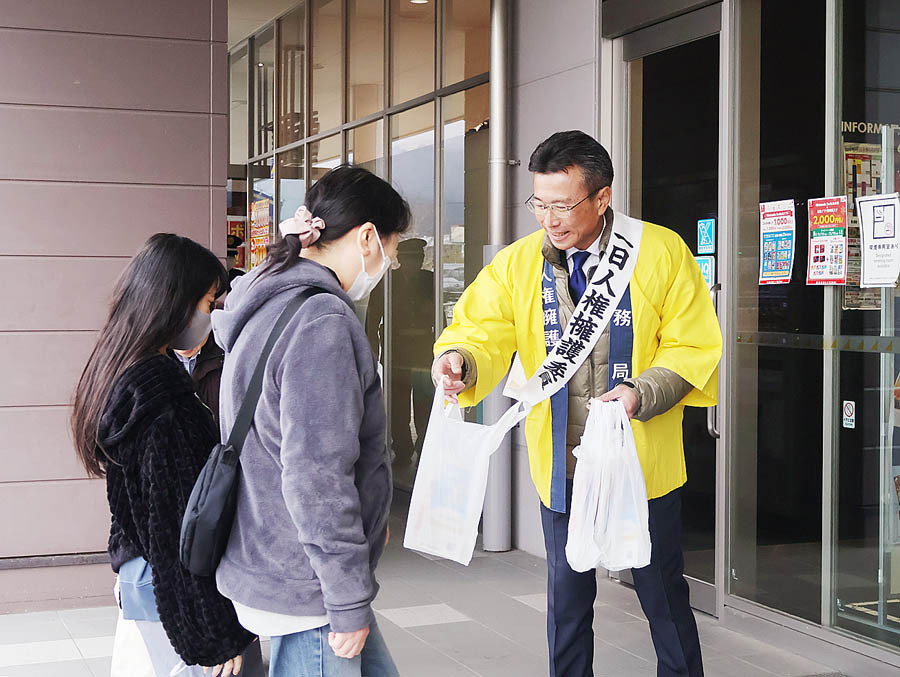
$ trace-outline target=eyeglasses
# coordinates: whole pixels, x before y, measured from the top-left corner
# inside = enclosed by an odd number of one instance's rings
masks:
[[[525,203],[526,208],[531,212],[540,218],[546,215],[549,210],[555,217],[562,219],[569,217],[571,212],[581,204],[595,195],[600,191],[594,191],[578,202],[570,206],[558,203],[548,205],[538,200],[532,195]]]

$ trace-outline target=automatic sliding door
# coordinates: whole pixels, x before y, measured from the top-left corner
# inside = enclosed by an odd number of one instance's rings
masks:
[[[628,211],[632,216],[668,227],[679,234],[695,255],[702,255],[710,287],[716,283],[719,178],[719,37],[717,32],[688,42],[678,38],[677,46],[666,48],[646,39],[667,32],[664,23],[649,35],[642,31],[625,38],[629,88],[628,111]],[[683,541],[685,554],[685,573],[692,587],[692,603],[699,609],[715,615],[716,531],[716,473],[717,443],[708,433],[707,409],[686,408],[683,429],[688,478],[682,494]],[[678,35],[692,15],[678,18]],[[707,18],[721,9],[716,6],[701,12]],[[638,56],[628,46],[633,47],[650,53]],[[622,572],[621,578],[630,582],[630,572]]]

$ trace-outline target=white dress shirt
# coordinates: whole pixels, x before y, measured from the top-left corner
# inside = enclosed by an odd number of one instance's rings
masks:
[[[567,259],[567,266],[570,277],[573,272],[573,256],[580,251],[588,251],[589,255],[583,266],[583,270],[589,284],[591,278],[590,272],[600,264],[601,256],[600,242],[603,236],[603,230],[593,243],[585,250],[580,250],[574,247],[565,251]]]

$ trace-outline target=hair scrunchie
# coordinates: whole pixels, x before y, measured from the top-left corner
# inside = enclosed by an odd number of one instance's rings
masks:
[[[293,217],[283,220],[279,225],[279,230],[282,236],[295,235],[299,238],[302,247],[306,248],[310,246],[318,240],[321,234],[321,230],[325,228],[325,224],[324,220],[318,217],[314,218],[309,210],[305,205],[301,205],[296,211]]]

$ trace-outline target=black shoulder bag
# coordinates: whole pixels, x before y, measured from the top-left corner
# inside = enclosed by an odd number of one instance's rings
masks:
[[[227,442],[215,446],[196,481],[188,500],[181,528],[179,554],[182,564],[192,573],[199,576],[209,576],[214,574],[224,552],[231,531],[236,509],[241,450],[252,423],[261,392],[266,363],[275,343],[288,323],[307,299],[323,290],[310,287],[290,301],[281,313],[268,338],[257,363]]]

